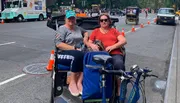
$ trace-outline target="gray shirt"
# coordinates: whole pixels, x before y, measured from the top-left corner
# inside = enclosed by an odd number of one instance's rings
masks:
[[[87,30],[85,30],[82,28],[78,26],[75,26],[74,31],[69,30],[65,25],[63,25],[59,27],[57,31],[58,34],[57,34],[55,42],[56,42],[56,46],[57,45],[60,43],[62,43],[62,42],[72,46],[74,46],[74,45],[79,43],[83,41],[83,36],[86,31]]]

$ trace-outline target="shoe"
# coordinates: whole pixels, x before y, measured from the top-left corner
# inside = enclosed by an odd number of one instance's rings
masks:
[[[120,103],[119,96],[116,96],[115,103]]]
[[[78,84],[77,86],[78,86],[79,95],[80,93],[82,95],[82,84]],[[81,89],[79,89],[80,87]]]
[[[75,96],[79,96],[79,92],[76,86],[76,89],[72,90],[72,88],[70,88],[70,85],[68,88],[71,94],[71,95]],[[75,87],[74,86],[74,88],[75,88]]]
[[[82,91],[79,91],[79,94],[82,95]]]
[[[125,103],[125,101],[124,100],[120,100],[120,96],[116,96],[115,103]]]

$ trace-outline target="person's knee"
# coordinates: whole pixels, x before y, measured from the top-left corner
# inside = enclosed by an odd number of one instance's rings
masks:
[[[119,56],[113,58],[114,60],[113,61],[114,69],[119,70],[125,70],[125,67],[123,57]]]

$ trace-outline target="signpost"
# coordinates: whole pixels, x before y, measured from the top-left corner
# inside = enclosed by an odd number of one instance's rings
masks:
[[[86,1],[84,0],[82,2],[82,7],[85,7],[86,3]]]

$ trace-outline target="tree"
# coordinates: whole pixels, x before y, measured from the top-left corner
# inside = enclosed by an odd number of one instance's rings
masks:
[[[177,9],[179,6],[180,8],[180,0],[86,0],[87,2],[87,6],[90,7],[91,7],[92,4],[101,4],[101,7],[112,8],[118,8],[123,9],[127,7],[128,6],[137,6],[141,8],[146,8],[157,9],[161,7],[172,7],[174,3],[175,4],[176,4]],[[76,7],[81,7],[81,5],[83,0],[76,0]]]

